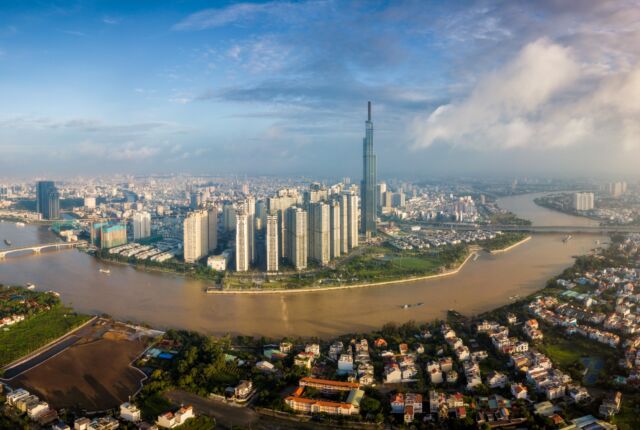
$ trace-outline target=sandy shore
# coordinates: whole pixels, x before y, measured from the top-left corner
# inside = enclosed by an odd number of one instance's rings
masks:
[[[532,238],[531,236],[527,236],[522,240],[515,243],[507,247],[502,249],[494,250],[490,251],[490,255],[491,253],[492,255],[501,253],[506,252],[528,241]]]

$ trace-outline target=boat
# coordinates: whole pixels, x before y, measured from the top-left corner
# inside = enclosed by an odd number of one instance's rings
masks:
[[[4,239],[4,243],[8,246],[11,246],[12,242],[10,240],[6,239]]]
[[[422,302],[418,302],[420,303],[410,304],[405,304],[401,305],[402,310],[403,309],[406,309],[414,307],[419,307],[423,305],[424,303]]]
[[[110,269],[101,269],[103,268],[99,269],[99,272],[102,273],[106,274],[110,274]]]
[[[573,238],[571,237],[573,236],[569,235],[567,236],[563,239],[564,244],[565,243],[566,243]]]
[[[473,261],[476,261],[477,260],[479,256],[478,253],[475,253],[474,256]]]
[[[34,285],[36,284],[31,283],[27,283],[26,286],[27,289],[30,290],[34,290],[36,286]]]
[[[21,222],[16,222],[16,226],[19,227],[24,227],[25,225],[25,223]]]

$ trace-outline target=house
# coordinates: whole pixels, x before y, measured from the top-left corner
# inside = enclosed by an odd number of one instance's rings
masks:
[[[396,394],[392,396],[390,403],[392,413],[403,413],[404,409],[405,402],[403,393],[396,393]]]
[[[411,393],[407,393],[405,396],[405,407],[412,406],[414,414],[421,414],[423,410],[423,399],[421,394]]]
[[[584,401],[589,399],[590,397],[589,393],[586,388],[581,386],[575,385],[571,385],[567,387],[568,394],[576,403]]]
[[[306,344],[305,347],[305,352],[313,354],[316,358],[320,356],[321,352],[320,351],[320,345],[316,343],[312,343],[310,344]]]
[[[402,382],[402,371],[397,363],[391,363],[385,367],[384,372],[384,383],[398,383]]]
[[[338,361],[338,373],[343,374],[352,373],[353,371],[353,357],[351,353],[342,353]]]
[[[495,371],[493,371],[488,374],[486,379],[487,385],[491,388],[504,388],[508,381],[507,377],[505,374]]]
[[[399,351],[401,355],[404,355],[408,353],[409,349],[409,348],[408,344],[404,343],[401,343],[399,346]]]
[[[21,399],[28,397],[30,394],[29,392],[25,390],[20,388],[11,392],[6,395],[6,403],[7,403],[12,406],[15,406],[16,402]]]
[[[63,422],[57,422],[52,425],[51,430],[71,430],[70,426]]]
[[[446,373],[446,382],[450,384],[453,384],[457,382],[458,378],[458,374],[455,370],[451,370]]]
[[[248,380],[241,380],[234,390],[234,394],[236,399],[240,400],[244,400],[248,398],[251,394],[253,389],[252,381]]]
[[[620,412],[622,394],[619,391],[615,393],[606,397],[605,398],[599,408],[599,414],[606,418],[608,418]]]
[[[404,410],[404,423],[407,424],[412,423],[414,420],[414,411],[413,406],[409,405],[407,405]]]
[[[388,345],[385,339],[381,338],[379,338],[374,341],[374,344],[376,348],[386,348]]]
[[[270,373],[275,371],[275,366],[271,363],[267,361],[260,361],[256,363],[256,368],[261,371],[266,373]]]
[[[33,420],[37,420],[43,414],[50,410],[48,403],[42,401],[28,405],[26,411],[29,418]]]
[[[453,361],[451,357],[444,357],[440,358],[439,363],[440,369],[444,372],[448,372],[452,370],[453,368]]]
[[[312,364],[314,360],[315,356],[313,353],[309,352],[300,352],[295,356],[294,361],[294,365],[300,367],[306,368],[307,369],[311,369]]]
[[[77,418],[74,422],[74,430],[88,430],[91,423],[91,420],[85,417]]]
[[[336,360],[340,354],[341,354],[344,349],[344,345],[341,341],[337,341],[330,345],[329,352],[329,357],[334,360]]]
[[[443,376],[442,372],[438,369],[434,369],[429,373],[430,375],[430,379],[432,384],[439,384],[443,382]]]
[[[139,408],[135,405],[128,402],[126,402],[120,405],[120,418],[123,420],[135,423],[141,421],[141,412]]]
[[[528,391],[527,387],[522,384],[518,383],[519,384],[511,384],[511,392],[515,399],[526,399],[527,397]]]
[[[89,430],[114,430],[119,428],[119,421],[114,418],[109,416],[97,418],[92,420],[88,427]]]
[[[180,426],[185,423],[188,419],[196,417],[192,406],[188,406],[180,408],[176,413],[171,412],[167,412],[159,416],[156,422],[156,424],[160,427],[172,429]]]
[[[279,350],[284,354],[286,354],[290,353],[293,347],[293,344],[290,342],[286,341],[282,341],[279,346]]]

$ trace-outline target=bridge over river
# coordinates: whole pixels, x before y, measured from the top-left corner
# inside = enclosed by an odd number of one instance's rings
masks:
[[[87,241],[77,241],[75,242],[54,242],[34,245],[13,247],[5,248],[0,249],[0,259],[4,259],[8,255],[31,251],[34,254],[40,254],[44,250],[54,250],[67,249],[74,248],[82,246],[87,246]]]

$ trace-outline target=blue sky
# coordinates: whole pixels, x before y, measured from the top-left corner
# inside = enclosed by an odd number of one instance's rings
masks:
[[[381,175],[606,175],[635,175],[640,143],[640,77],[637,60],[640,38],[640,6],[637,1],[585,2],[578,9],[563,1],[517,2],[338,1],[206,2],[123,1],[84,2],[4,1],[0,14],[0,176],[61,176],[70,174],[153,173],[171,172],[358,176],[367,99],[374,102],[375,143]]]

